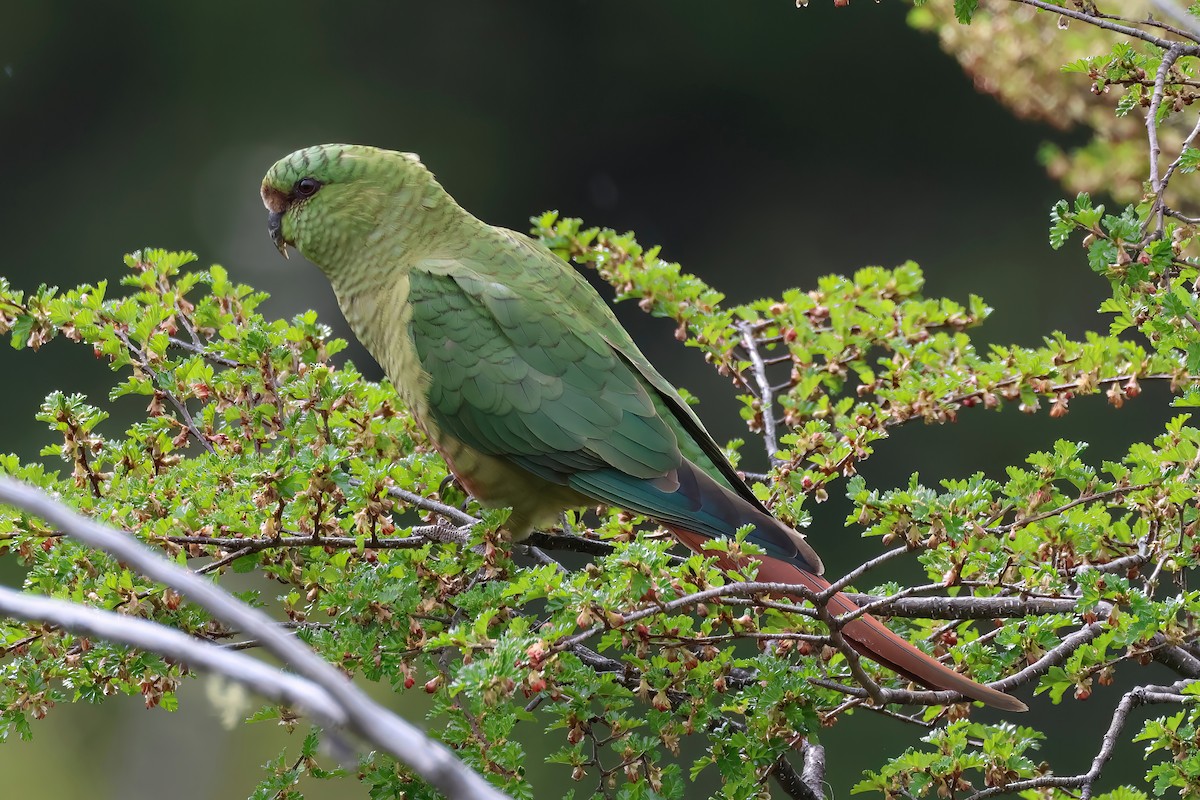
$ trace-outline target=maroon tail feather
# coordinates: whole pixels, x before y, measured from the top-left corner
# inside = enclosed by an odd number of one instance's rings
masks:
[[[932,689],[956,691],[965,696],[1003,710],[1015,712],[1027,711],[1027,706],[1016,698],[976,682],[933,659],[893,632],[868,613],[844,625],[841,630],[842,634],[857,651],[907,678]],[[758,570],[758,579],[767,582],[801,584],[817,594],[830,587],[830,583],[823,578],[786,561],[771,557],[763,557]],[[713,554],[702,547],[710,538],[671,526],[670,531],[683,543],[694,551],[704,554]],[[845,615],[859,609],[844,593],[838,592],[829,600],[827,607],[834,615]],[[721,567],[727,570],[735,566],[722,555]]]

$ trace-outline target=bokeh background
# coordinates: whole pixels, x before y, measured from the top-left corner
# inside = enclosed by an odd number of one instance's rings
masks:
[[[273,295],[265,313],[286,316],[313,307],[342,335],[350,335],[319,272],[299,259],[283,262],[269,243],[257,187],[268,165],[294,148],[327,141],[353,141],[418,152],[462,204],[487,221],[525,230],[529,216],[551,207],[598,225],[629,229],[738,301],[813,285],[818,275],[916,259],[926,271],[928,296],[982,295],[997,311],[977,341],[1034,345],[1051,332],[1107,328],[1095,310],[1107,291],[1074,246],[1055,253],[1046,245],[1047,209],[1065,193],[1038,166],[1034,153],[1044,139],[1070,145],[1072,134],[1017,121],[994,100],[979,93],[932,37],[906,27],[907,5],[891,0],[836,9],[826,0],[798,10],[792,0],[734,3],[711,0],[459,2],[185,4],[0,0],[0,272],[19,288],[120,278],[122,254],[145,245],[190,250]],[[258,766],[300,740],[265,723],[226,731],[205,682],[184,688],[179,712],[143,711],[137,699],[117,699],[102,707],[60,707],[35,727],[35,739],[0,744],[0,796],[202,800],[246,796],[262,774]],[[995,477],[1056,438],[1087,439],[1095,464],[1152,435],[1171,414],[1165,393],[1152,387],[1118,413],[1099,397],[1075,402],[1065,419],[972,411],[948,428],[906,427],[881,444],[862,472],[875,487],[895,486],[916,470],[926,482],[981,471]],[[80,391],[103,403],[112,375],[90,352],[60,340],[38,354],[0,349],[2,448],[33,460],[51,437],[32,416],[50,390]],[[719,440],[745,435],[731,387],[671,337],[671,326],[624,304],[616,310],[663,373],[701,397],[700,411]],[[921,731],[865,713],[827,733],[831,793],[843,797],[861,772],[916,741]],[[1062,712],[1029,716],[1052,733],[1044,753],[1063,770],[1085,769],[1120,690],[1110,687]],[[879,547],[844,525],[846,504],[835,498],[816,511],[812,538],[835,574]],[[566,768],[541,766],[539,756],[558,747],[531,729],[529,777],[556,798],[568,782]],[[367,796],[351,781],[303,786],[309,798]],[[421,698],[399,697],[388,701],[420,719]],[[713,768],[701,774],[694,797],[717,790]],[[371,376],[379,373],[363,351],[353,347],[348,355]],[[20,571],[0,562],[0,581],[19,583]],[[761,448],[750,445],[745,466],[763,468]],[[1138,758],[1125,747],[1125,768],[1137,772]],[[112,426],[133,410],[116,407]]]

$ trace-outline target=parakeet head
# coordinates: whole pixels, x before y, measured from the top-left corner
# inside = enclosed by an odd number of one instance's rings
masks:
[[[414,205],[431,208],[430,193],[445,195],[416,155],[360,145],[326,144],[299,150],[274,163],[262,182],[261,197],[269,212],[268,227],[273,242],[284,256],[289,243],[331,276],[346,260],[351,260],[384,229],[395,232],[403,226]]]

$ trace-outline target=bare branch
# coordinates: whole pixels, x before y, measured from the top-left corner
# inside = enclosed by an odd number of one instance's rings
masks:
[[[1180,46],[1182,55],[1196,55],[1200,50],[1197,46],[1182,45],[1178,42],[1123,24],[1063,7],[1041,0],[1012,0],[1018,3],[1031,6],[1058,15],[1147,42],[1165,50],[1175,46]]]
[[[910,552],[910,548],[902,546],[893,549],[871,559],[850,571],[837,580],[832,582],[829,588],[822,593],[831,596],[856,580],[870,570],[904,554]]]
[[[192,544],[229,550],[237,549],[238,557],[250,553],[277,548],[281,549],[303,547],[327,547],[331,549],[344,549],[357,548],[361,541],[357,537],[333,536],[317,537],[302,535],[271,537],[209,537],[193,535],[169,535],[162,537],[163,541],[183,545]],[[373,549],[411,549],[427,545],[428,539],[420,534],[402,537],[385,537],[374,539],[367,538],[361,542],[362,546]],[[412,530],[416,532],[432,526],[422,526]]]
[[[970,701],[959,692],[947,690],[942,691],[910,690],[892,689],[879,687],[879,693],[884,703],[889,704],[918,705],[945,705]],[[849,696],[864,699],[875,699],[864,689],[857,686],[850,686],[831,680],[810,678],[812,684],[843,693]],[[999,683],[987,685],[1000,689]]]
[[[758,343],[755,338],[752,326],[748,323],[740,323],[738,327],[742,335],[742,342],[751,363],[755,381],[758,389],[758,397],[762,419],[762,434],[770,464],[778,463],[778,450],[777,425],[774,415],[774,390],[766,373],[766,366],[758,349]]]
[[[1062,505],[1036,515],[1020,519],[1012,523],[987,528],[988,532],[997,535],[1003,535],[1037,522],[1063,513],[1071,508],[1085,503],[1122,495],[1155,487],[1158,484],[1148,483],[1122,487],[1118,486],[1110,490],[1082,495]]]
[[[965,620],[981,620],[1067,613],[1075,613],[1078,609],[1078,598],[1002,597],[946,596],[928,597],[891,596],[883,597],[853,593],[846,593],[850,599],[873,614],[930,619]],[[933,587],[916,587],[928,589]]]
[[[370,700],[339,670],[296,639],[280,629],[267,615],[241,602],[211,582],[167,560],[134,539],[75,513],[39,490],[0,475],[0,500],[41,518],[88,545],[105,550],[151,579],[168,585],[230,627],[241,630],[305,678],[322,688],[342,709],[346,718],[345,727],[405,764],[452,800],[475,798],[503,800],[505,796],[460,761],[443,745],[429,738],[411,724]]]
[[[992,687],[1004,692],[1030,681],[1048,672],[1051,667],[1062,665],[1073,652],[1097,638],[1106,629],[1103,623],[1095,622],[1066,637],[1055,647],[1046,653],[1042,658],[1013,675],[996,682]]]
[[[387,489],[388,496],[404,501],[408,505],[441,515],[461,526],[467,526],[477,524],[480,520],[452,506],[432,500],[423,496],[397,487],[392,486]]]
[[[1164,96],[1167,77],[1173,64],[1183,53],[1183,45],[1173,44],[1165,52],[1156,75],[1152,94],[1146,118],[1146,124],[1149,143],[1149,183],[1154,196],[1154,202],[1145,224],[1149,224],[1151,219],[1155,220],[1155,236],[1161,236],[1164,228],[1164,194],[1167,183],[1160,179],[1159,166],[1160,147],[1158,135],[1158,113]]]
[[[774,779],[787,796],[793,800],[824,800],[823,784],[825,768],[824,748],[806,741],[798,748],[803,760],[802,773],[797,773],[785,757],[780,756],[768,773]]]
[[[825,758],[825,749],[821,746],[806,742],[802,749],[804,764],[802,772],[802,780],[809,788],[814,796],[819,799],[823,797],[823,787],[826,763]]]
[[[1049,775],[1027,780],[1010,783],[1005,786],[988,788],[969,796],[966,800],[981,800],[1001,793],[1014,794],[1031,789],[1055,787],[1064,788],[1081,788],[1081,800],[1087,800],[1091,797],[1094,785],[1099,778],[1104,766],[1111,758],[1118,739],[1131,711],[1138,706],[1170,703],[1181,704],[1190,699],[1181,694],[1182,690],[1193,681],[1180,681],[1168,687],[1150,686],[1137,687],[1124,695],[1116,708],[1109,727],[1102,738],[1100,747],[1087,773],[1073,776],[1057,776]]]
[[[325,726],[342,727],[348,722],[344,709],[325,690],[311,681],[286,673],[253,658],[187,635],[180,631],[151,621],[7,588],[0,586],[0,614],[23,620],[45,622],[79,635],[123,644],[142,650],[156,653],[194,668],[219,674],[272,701],[299,709]]]
[[[1169,165],[1162,178],[1162,187],[1164,192],[1175,171],[1181,166],[1184,156],[1188,148],[1193,144],[1200,132],[1200,117],[1198,117],[1196,124],[1181,145],[1179,154],[1173,162]]]
[[[1155,23],[1161,28],[1177,35],[1185,36],[1194,41],[1200,41],[1200,27],[1197,23],[1197,19],[1182,8],[1173,0],[1151,0],[1151,5],[1177,22],[1183,29],[1159,23]]]
[[[1152,644],[1155,648],[1152,654],[1155,660],[1184,677],[1194,679],[1200,679],[1200,659],[1183,646],[1173,645],[1166,641],[1166,637],[1159,634],[1154,637]]]

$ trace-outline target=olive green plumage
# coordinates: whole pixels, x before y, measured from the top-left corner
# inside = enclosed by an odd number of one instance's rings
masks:
[[[325,272],[355,333],[378,360],[461,480],[485,503],[514,508],[509,526],[518,538],[534,527],[552,523],[562,509],[598,500],[662,517],[656,506],[676,489],[672,472],[690,461],[725,493],[735,492],[764,516],[766,512],[733,471],[709,435],[672,386],[654,370],[598,294],[566,263],[528,236],[484,224],[457,205],[415,156],[353,145],[327,145],[299,151],[273,165],[263,184],[264,201],[279,216],[277,241],[292,243]],[[771,547],[782,555],[800,555],[813,570],[820,571],[820,560],[794,534]],[[728,519],[701,524],[708,535],[727,535]],[[310,197],[297,184],[307,178],[316,184]]]
[[[554,522],[563,509],[601,502],[639,512],[663,524],[691,548],[752,525],[751,538],[766,550],[758,577],[824,591],[821,560],[798,532],[774,519],[740,479],[698,419],[638,349],[602,299],[572,267],[529,237],[481,222],[456,204],[414,155],[361,146],[333,144],[297,151],[272,166],[261,187],[272,237],[282,253],[291,244],[324,271],[355,334],[378,361],[459,480],[485,505],[512,507],[507,526],[517,539]],[[843,626],[843,632],[860,650],[907,676],[1015,711],[1025,707],[1019,701],[965,678],[925,656],[867,614]],[[839,592],[828,603],[840,614],[855,610],[854,604]]]

